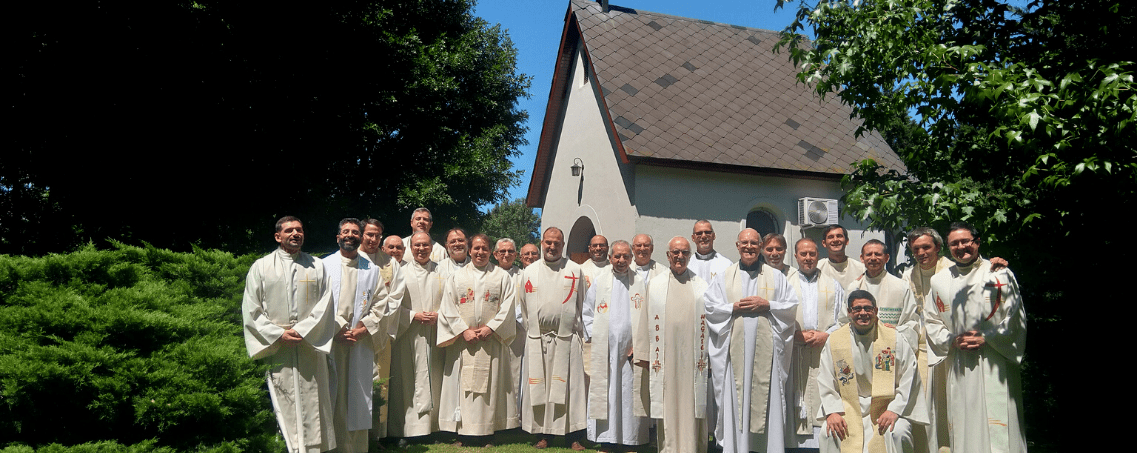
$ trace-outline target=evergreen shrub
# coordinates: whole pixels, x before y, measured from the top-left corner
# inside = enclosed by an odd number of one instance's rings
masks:
[[[236,256],[224,251],[196,249],[191,253],[177,253],[149,246],[137,247],[112,241],[112,250],[98,250],[90,244],[69,254],[34,257],[0,255],[0,440],[6,452],[201,451],[280,451],[283,447],[265,387],[264,367],[248,358],[243,343],[240,306],[245,276],[256,255]]]

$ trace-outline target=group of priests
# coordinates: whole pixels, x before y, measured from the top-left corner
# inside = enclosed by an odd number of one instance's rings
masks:
[[[608,452],[648,444],[653,431],[660,452],[823,451],[827,452],[990,451],[1025,452],[1019,372],[1025,343],[1025,314],[1014,275],[1000,259],[979,256],[979,232],[966,223],[953,223],[947,236],[950,259],[939,254],[946,244],[936,230],[918,227],[907,236],[915,264],[899,278],[884,269],[890,257],[884,243],[871,239],[862,247],[859,261],[845,254],[847,231],[836,224],[825,229],[820,244],[806,237],[790,246],[783,236],[744,229],[737,235],[737,263],[714,251],[715,233],[709,220],[696,221],[691,236],[676,236],[666,243],[666,262],[655,262],[653,237],[644,234],[611,243],[600,234],[589,241],[589,258],[579,265],[563,257],[564,232],[549,226],[534,245],[451,229],[440,244],[432,240],[430,211],[421,207],[411,215],[412,236],[383,238],[378,220],[343,219],[336,234],[339,252],[318,260],[302,252],[304,226],[294,217],[281,218],[274,233],[280,248],[251,266],[242,305],[248,354],[268,364],[268,389],[288,451],[367,451],[368,438],[397,438],[399,443],[438,438],[441,431],[458,445],[491,446],[496,431],[518,428],[535,435],[536,449],[558,442],[582,451],[584,437]]]

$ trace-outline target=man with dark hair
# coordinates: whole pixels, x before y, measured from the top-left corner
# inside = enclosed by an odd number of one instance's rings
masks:
[[[830,225],[824,231],[822,245],[828,252],[829,257],[819,260],[817,267],[826,275],[834,278],[848,291],[853,285],[853,281],[866,272],[863,264],[847,256],[845,252],[849,242],[846,228],[839,225]]]
[[[522,274],[519,298],[528,340],[524,352],[525,367],[522,394],[522,427],[526,432],[543,435],[535,447],[544,448],[548,446],[551,434],[561,436],[583,430],[587,426],[586,405],[587,400],[581,337],[583,333],[582,316],[585,288],[585,283],[579,265],[563,257],[564,235],[560,228],[550,227],[542,234],[542,259],[526,268]],[[579,440],[573,440],[571,447],[575,450],[583,450]]]
[[[446,247],[447,255],[439,263],[442,269],[443,276],[447,277],[460,268],[470,263],[469,248],[466,231],[461,228],[453,228],[446,233]]]
[[[890,257],[885,248],[885,244],[877,239],[871,239],[862,246],[861,259],[866,272],[852,282],[846,290],[864,289],[873,294],[878,304],[878,316],[881,321],[891,326],[907,325],[915,332],[921,332],[921,321],[916,302],[909,284],[901,279],[887,272],[885,266]],[[846,305],[841,304],[837,322],[842,325],[850,321]]]
[[[822,351],[818,381],[821,403],[817,418],[826,421],[819,444],[821,452],[830,453],[867,451],[897,453],[914,451],[912,426],[927,424],[927,415],[921,391],[915,352],[916,333],[906,326],[895,329],[881,322],[877,316],[878,309],[874,296],[866,290],[855,290],[850,293],[845,311],[851,313],[852,321],[833,332]]]
[[[410,222],[412,229],[412,234],[407,236],[403,240],[405,250],[411,249],[411,239],[414,233],[423,232],[429,235],[433,224],[433,218],[430,210],[424,207],[418,207],[412,214]],[[432,239],[431,244],[432,248],[431,255],[431,260],[439,264],[447,255],[447,251],[445,247]]]
[[[963,452],[980,451],[1027,452],[1022,421],[1023,414],[1020,371],[1026,340],[1026,317],[1017,280],[1008,268],[992,269],[991,263],[979,254],[980,238],[975,228],[965,222],[954,222],[950,227],[947,244],[956,264],[934,275],[930,281],[931,290],[925,301],[925,317],[931,364],[936,364],[942,359],[948,368],[948,419],[951,426],[951,450]]]
[[[301,251],[304,240],[303,224],[296,217],[286,216],[276,222],[274,237],[281,246],[273,252],[259,259],[251,266],[246,281],[242,304],[245,343],[250,357],[263,360],[268,366],[267,383],[276,416],[289,452],[325,451],[336,447],[332,417],[332,400],[329,390],[329,374],[327,357],[331,350],[333,336],[344,323],[337,319],[324,263]]]
[[[402,293],[390,295],[391,282],[383,277],[378,266],[360,255],[358,251],[362,236],[360,220],[353,218],[345,218],[339,222],[339,230],[336,236],[339,251],[323,259],[324,266],[327,271],[330,291],[338,320],[344,324],[334,338],[332,356],[335,365],[334,424],[338,451],[351,452],[366,452],[368,448],[368,430],[372,428],[372,396],[376,353],[388,345],[392,332],[390,328],[391,315],[401,303]],[[382,438],[386,433],[375,433]]]

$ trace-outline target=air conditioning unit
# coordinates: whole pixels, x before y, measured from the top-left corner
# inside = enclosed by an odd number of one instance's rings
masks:
[[[798,205],[798,224],[803,228],[822,227],[838,223],[838,201],[832,199],[810,198],[799,198]]]

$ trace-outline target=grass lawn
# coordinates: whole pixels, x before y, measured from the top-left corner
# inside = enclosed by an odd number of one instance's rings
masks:
[[[537,450],[533,446],[539,438],[518,429],[513,429],[499,432],[492,439],[493,447],[487,448],[478,444],[491,442],[490,437],[482,438],[476,438],[472,443],[479,446],[468,446],[456,447],[450,444],[454,441],[452,435],[444,437],[434,435],[429,442],[419,443],[412,443],[403,449],[391,445],[385,450],[379,450],[373,441],[370,452],[425,453],[498,452],[511,453],[535,453],[539,452],[556,453],[574,453],[565,442],[565,436],[554,436],[550,446],[543,450]],[[623,451],[639,453],[649,453],[658,451],[655,445],[650,444],[637,447],[629,447]],[[581,442],[588,452],[595,452],[598,444],[585,440]],[[393,443],[388,439],[387,444]]]

